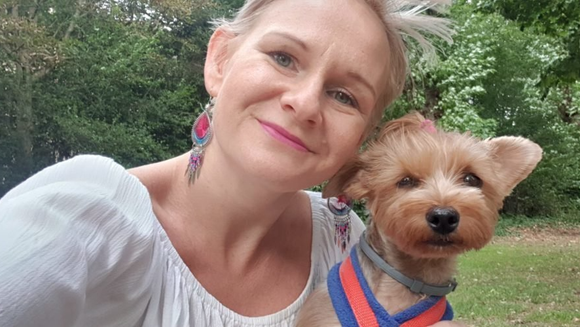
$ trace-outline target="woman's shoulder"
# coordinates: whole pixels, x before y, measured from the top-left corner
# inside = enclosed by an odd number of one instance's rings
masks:
[[[104,269],[114,269],[120,264],[128,265],[148,259],[157,239],[158,227],[147,191],[137,178],[128,173],[125,168],[109,158],[84,154],[44,169],[19,185],[0,199],[0,236],[6,236],[0,243],[7,247],[27,248],[21,255],[51,250],[55,253],[68,253],[75,256],[81,256],[91,262],[104,255],[110,258],[106,263],[112,265]],[[130,255],[126,255],[127,249],[131,249]],[[124,260],[112,260],[123,256]],[[102,263],[95,263],[98,267]]]
[[[1,201],[7,201],[30,192],[34,192],[40,189],[52,189],[53,186],[61,186],[65,184],[69,187],[75,185],[79,188],[91,188],[105,192],[111,192],[121,185],[129,182],[126,178],[128,174],[125,169],[111,158],[95,155],[80,155],[45,168],[32,176],[17,186],[6,194]],[[56,190],[66,191],[66,189],[57,187]]]
[[[345,236],[346,246],[342,246],[340,237],[337,233],[337,218],[328,207],[327,199],[321,197],[321,193],[307,191],[311,201],[313,225],[313,259],[318,271],[317,280],[324,280],[330,268],[347,257],[353,245],[357,243],[360,236],[365,229],[365,225],[355,212],[351,210],[349,213],[349,224],[350,228]]]
[[[306,191],[310,199],[312,210],[312,217],[315,223],[334,229],[336,216],[332,212],[328,207],[328,199],[322,197],[321,193],[319,192]],[[351,229],[356,236],[360,235],[365,228],[365,226],[363,222],[356,213],[355,211],[351,210],[349,213],[350,219]]]
[[[89,317],[96,312],[108,312],[107,318],[123,316],[129,321],[139,319],[139,309],[127,315],[129,309],[147,306],[152,281],[163,266],[159,264],[157,229],[146,189],[120,165],[108,158],[96,156],[79,156],[47,168],[33,176],[15,188],[0,200],[0,261],[5,269],[0,269],[0,278],[7,283],[0,283],[0,303],[4,296],[13,303],[15,308],[25,308],[26,312],[53,312],[58,314],[19,315],[17,310],[13,310],[3,319],[20,322],[8,325],[37,326],[41,320],[46,326],[73,325],[62,320],[55,321],[59,312],[70,312],[65,318],[74,321],[82,311]],[[51,295],[49,302],[32,298],[30,294]],[[84,304],[90,302],[94,311],[85,311]],[[125,294],[121,300],[117,294]]]
[[[17,208],[23,208],[28,207],[27,213],[35,216],[58,215],[59,219],[69,222],[78,221],[91,222],[92,226],[99,227],[103,220],[120,219],[119,224],[126,224],[142,218],[144,214],[152,212],[150,201],[146,188],[140,183],[138,179],[127,172],[125,168],[110,158],[94,155],[81,155],[45,168],[7,193],[0,201],[0,210],[6,212],[16,212]]]

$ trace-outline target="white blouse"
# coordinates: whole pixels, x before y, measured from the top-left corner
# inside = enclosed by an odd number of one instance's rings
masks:
[[[246,317],[227,308],[205,290],[181,259],[154,214],[147,189],[121,166],[108,158],[96,156],[79,156],[45,169],[22,183],[0,199],[0,326],[52,327],[129,326],[293,326],[299,308],[313,289],[325,279],[330,268],[348,255],[349,250],[342,252],[334,242],[334,218],[319,193],[310,193],[313,223],[313,241],[311,255],[311,269],[307,284],[299,297],[285,309],[269,315],[258,317]],[[351,246],[357,241],[364,228],[362,221],[352,212]]]

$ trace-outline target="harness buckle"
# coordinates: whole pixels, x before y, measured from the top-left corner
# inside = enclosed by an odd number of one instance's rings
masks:
[[[456,289],[458,285],[458,284],[455,278],[453,278],[450,283],[449,287],[451,287],[451,291],[449,292],[454,292]]]

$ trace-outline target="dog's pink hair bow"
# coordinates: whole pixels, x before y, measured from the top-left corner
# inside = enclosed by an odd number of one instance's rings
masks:
[[[420,127],[427,132],[431,134],[437,133],[437,130],[435,126],[434,127],[434,122],[428,119],[427,119],[422,122],[421,123]]]

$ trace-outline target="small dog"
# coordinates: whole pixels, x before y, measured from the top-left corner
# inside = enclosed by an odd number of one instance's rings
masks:
[[[465,251],[482,248],[491,240],[504,199],[514,187],[530,174],[542,157],[542,149],[536,144],[522,137],[502,137],[480,140],[465,134],[441,132],[432,123],[416,112],[386,124],[376,140],[370,143],[366,150],[342,168],[329,182],[323,192],[323,197],[346,196],[355,199],[364,199],[372,219],[358,246],[354,247],[349,258],[330,271],[327,287],[319,287],[309,298],[298,316],[298,326],[426,326],[441,320],[451,320],[453,313],[444,295],[454,290],[456,284],[452,278],[455,272],[457,256]],[[435,311],[438,306],[436,317],[422,318],[417,310]],[[356,280],[359,276],[360,286],[340,286],[341,282]],[[360,298],[353,300],[347,297],[354,292],[367,301],[369,305],[361,304]],[[347,263],[354,267],[354,273],[342,272]],[[385,269],[382,260],[392,267]],[[407,321],[415,316],[413,324]],[[377,259],[370,252],[378,254]]]

